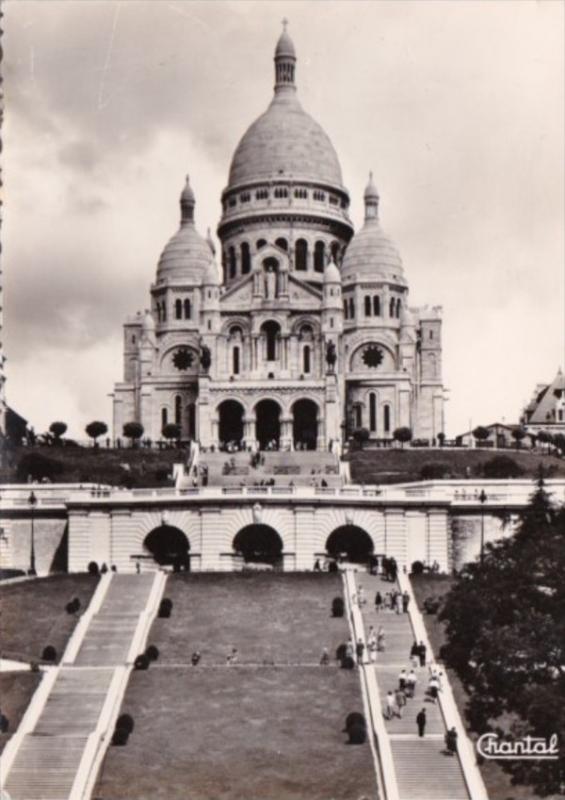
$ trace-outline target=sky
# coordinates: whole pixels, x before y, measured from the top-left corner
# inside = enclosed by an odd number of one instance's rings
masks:
[[[196,224],[202,234],[218,225],[231,157],[244,131],[271,101],[273,81],[273,52],[285,16],[297,50],[297,83],[301,104],[325,129],[336,148],[352,202],[351,215],[357,230],[363,219],[362,193],[371,169],[379,190],[381,224],[400,249],[410,289],[410,305],[442,305],[447,434],[452,436],[480,423],[515,422],[538,383],[549,383],[565,362],[564,3],[547,0],[395,0],[190,2],[186,0],[8,0],[4,4],[4,84],[6,99],[2,160],[5,192],[3,246],[5,347],[8,403],[41,432],[54,420],[65,420],[73,437],[85,439],[84,426],[95,418],[111,423],[111,388],[122,376],[122,324],[127,316],[146,307],[160,252],[179,224],[178,198],[188,172],[197,197]]]

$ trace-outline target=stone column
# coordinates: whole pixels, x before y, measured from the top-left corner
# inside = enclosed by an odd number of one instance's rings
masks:
[[[292,430],[293,420],[291,416],[282,416],[281,421],[280,448],[280,450],[288,450],[292,448],[293,442]]]

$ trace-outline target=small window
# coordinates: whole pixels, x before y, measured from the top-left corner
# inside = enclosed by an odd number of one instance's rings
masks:
[[[399,318],[400,318],[401,305],[401,301],[399,297],[396,302],[396,317]]]
[[[370,393],[369,398],[369,426],[371,432],[376,432],[376,419],[377,421],[376,412],[376,397],[375,393]]]
[[[242,274],[249,274],[251,267],[250,250],[249,245],[246,241],[241,244],[241,262]]]
[[[360,404],[355,405],[355,425],[358,429],[362,427],[362,408]]]
[[[175,316],[177,320],[182,319],[182,301],[178,298],[175,302]]]
[[[349,303],[349,317],[352,319],[356,318],[355,317],[355,303],[353,298],[350,298]]]
[[[306,271],[307,269],[308,245],[307,241],[304,239],[297,239],[295,246],[295,269],[298,271]]]
[[[390,407],[387,403],[383,409],[383,427],[385,433],[389,433],[391,426],[390,411]]]
[[[168,423],[168,412],[167,408],[162,408],[161,413],[161,427],[164,428]]]
[[[165,302],[163,302],[161,307],[162,311],[162,321],[166,321],[167,319],[167,308]]]
[[[191,319],[191,301],[189,298],[185,298],[184,303],[184,318],[187,319]]]
[[[317,190],[313,192],[313,199],[320,202],[325,202],[326,196],[324,192]]]
[[[259,250],[265,246],[266,246],[267,242],[265,239],[260,239],[256,242],[256,246],[257,250]]]
[[[274,197],[280,199],[289,197],[288,196],[288,189],[284,187],[277,187],[274,191]]]
[[[371,304],[371,297],[369,296],[365,296],[364,299],[364,306],[365,316],[370,318],[372,309]]]
[[[251,200],[251,196],[249,192],[245,192],[241,194],[240,198],[240,202],[242,203],[246,203],[250,201]]]
[[[229,199],[229,207],[235,207],[237,203],[237,199],[234,197],[233,197]]]
[[[332,316],[330,319],[330,327],[333,328],[334,326],[334,319]]]
[[[232,371],[234,375],[238,375],[240,372],[240,349],[238,346],[234,346],[232,353]]]
[[[288,251],[288,244],[287,240],[283,237],[279,237],[281,238],[277,238],[275,244],[282,249],[286,251]]]
[[[175,425],[181,425],[182,413],[182,399],[180,395],[176,395],[175,398]]]
[[[309,374],[311,370],[311,351],[310,346],[306,345],[303,350],[303,370],[304,374]]]
[[[317,241],[315,245],[314,252],[314,267],[315,271],[320,272],[324,272],[325,260],[325,243],[322,241]]]
[[[430,330],[429,333],[429,338],[431,341],[434,337],[434,333],[433,330]]]
[[[307,199],[308,195],[308,193],[306,189],[301,188],[297,188],[294,192],[294,197],[298,199]]]
[[[229,247],[229,272],[230,278],[234,278],[236,275],[236,255],[234,247]]]
[[[136,337],[134,334],[131,339],[131,343],[134,344],[136,343]]]
[[[346,319],[348,319],[348,301],[346,300],[343,301],[344,317]]]
[[[329,199],[329,203],[332,205],[336,206],[340,203],[339,202],[338,198],[332,195],[330,195]]]
[[[390,298],[389,307],[389,315],[390,317],[394,317],[395,313],[395,300],[394,298]]]
[[[258,189],[255,194],[255,198],[258,200],[267,199],[269,196],[269,191],[266,189]]]
[[[381,312],[380,303],[380,298],[377,294],[373,298],[373,310],[374,316],[380,316]]]

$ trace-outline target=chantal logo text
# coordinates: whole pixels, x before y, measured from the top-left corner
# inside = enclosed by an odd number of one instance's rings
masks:
[[[477,742],[477,749],[480,754],[487,759],[496,760],[555,760],[559,759],[558,738],[557,734],[553,734],[549,739],[539,738],[529,736],[516,740],[500,740],[498,735],[494,733],[486,733],[481,736]]]

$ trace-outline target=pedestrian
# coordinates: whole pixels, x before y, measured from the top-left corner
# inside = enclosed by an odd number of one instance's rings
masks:
[[[233,647],[231,653],[229,654],[228,655],[226,660],[227,664],[232,665],[238,662],[238,653],[237,648]]]
[[[201,655],[199,651],[194,651],[192,654],[191,658],[191,662],[193,666],[197,665],[201,659]]]
[[[416,717],[416,721],[418,729],[418,733],[419,737],[424,737],[425,730],[426,724],[426,711],[423,707]]]
[[[381,652],[385,652],[385,633],[384,628],[380,625],[377,635],[377,650]]]
[[[383,599],[381,593],[377,590],[375,597],[375,609],[378,614],[381,610],[383,603]]]
[[[398,718],[402,719],[402,709],[406,704],[406,700],[405,693],[398,688],[395,692],[396,713]]]
[[[410,601],[410,597],[407,591],[405,591],[402,596],[403,613],[407,613],[408,612],[408,608]]]
[[[407,674],[406,680],[406,693],[407,697],[414,697],[417,682],[417,678],[416,674],[413,669]]]
[[[392,691],[388,691],[386,698],[386,708],[385,717],[387,720],[391,720],[395,712],[396,702],[395,697]]]
[[[430,679],[428,688],[430,697],[434,705],[437,701],[438,695],[440,688],[438,676],[434,674]]]
[[[415,668],[419,665],[419,652],[418,645],[416,641],[414,641],[410,651],[410,658],[412,667]]]
[[[406,687],[406,683],[407,673],[405,669],[403,668],[400,672],[398,677],[398,681],[399,689],[403,691]]]
[[[425,644],[421,640],[418,649],[418,655],[421,668],[426,665],[426,657],[427,649]]]
[[[356,645],[356,650],[357,660],[358,664],[362,664],[364,656],[365,645],[362,639],[359,638]]]
[[[396,595],[396,612],[397,614],[401,614],[403,610],[403,597],[402,595],[399,591]]]
[[[376,663],[377,659],[377,639],[375,634],[373,634],[372,638],[368,639],[368,643],[369,659],[371,663]]]
[[[354,649],[353,644],[351,638],[349,638],[345,646],[345,657],[348,658],[353,658],[354,653]]]
[[[363,586],[360,586],[358,592],[357,597],[357,601],[360,608],[366,604],[366,600],[364,591]]]
[[[451,757],[457,753],[457,741],[458,735],[455,727],[453,727],[447,731],[445,735],[445,741],[447,752]]]
[[[328,666],[330,662],[330,659],[327,647],[323,647],[322,655],[320,661],[320,665],[324,666]]]

